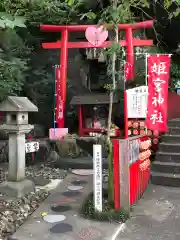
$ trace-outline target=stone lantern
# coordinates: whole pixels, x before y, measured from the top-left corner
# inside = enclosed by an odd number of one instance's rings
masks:
[[[9,160],[8,177],[8,181],[4,182],[5,183],[0,184],[0,192],[6,195],[14,197],[19,197],[23,196],[29,192],[34,191],[34,184],[29,180],[25,178],[25,135],[33,129],[33,125],[28,124],[28,112],[37,112],[38,108],[30,101],[25,97],[9,96],[6,100],[0,103],[0,112],[6,112],[6,121],[4,125],[0,125],[0,131],[6,131],[9,135],[9,152],[8,156]]]

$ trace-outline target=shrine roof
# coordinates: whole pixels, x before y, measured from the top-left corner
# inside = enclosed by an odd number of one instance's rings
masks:
[[[75,105],[88,105],[105,104],[109,104],[109,94],[96,94],[98,93],[92,94],[93,93],[89,94],[77,96],[74,96],[71,101],[70,104]],[[114,99],[113,103],[118,103],[119,101],[119,100],[117,96],[114,96]]]
[[[0,111],[5,112],[37,112],[38,110],[38,108],[26,97],[9,96],[8,97],[8,98],[2,102],[0,104]]]

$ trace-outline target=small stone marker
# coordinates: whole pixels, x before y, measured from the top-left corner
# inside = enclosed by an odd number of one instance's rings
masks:
[[[67,218],[63,215],[47,215],[43,217],[44,220],[49,223],[55,223],[60,222],[65,220]]]
[[[93,186],[93,190],[94,206],[95,210],[102,212],[102,177],[102,146],[100,145],[93,145],[93,167],[94,171]]]

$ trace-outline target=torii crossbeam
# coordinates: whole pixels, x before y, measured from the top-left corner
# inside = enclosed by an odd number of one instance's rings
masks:
[[[61,96],[63,113],[65,109],[66,99],[66,94],[67,74],[67,70],[68,50],[66,49],[73,48],[94,48],[94,46],[88,42],[69,42],[68,39],[69,32],[85,32],[88,27],[97,27],[94,25],[72,25],[68,26],[62,25],[45,25],[41,24],[39,28],[43,31],[50,32],[61,32],[61,40],[56,42],[50,43],[42,43],[42,47],[45,49],[61,49],[60,62],[60,70],[61,92]],[[119,41],[120,46],[126,47],[126,61],[131,67],[130,72],[131,70],[131,76],[135,75],[134,74],[134,47],[139,46],[153,46],[153,40],[143,40],[137,39],[133,37],[133,30],[145,28],[152,28],[153,24],[153,20],[148,21],[140,22],[133,24],[118,24],[118,31],[123,30],[126,34],[126,40]],[[105,41],[102,45],[97,48],[105,48],[111,46],[112,43],[109,41]],[[58,128],[64,128],[64,117],[57,122]]]

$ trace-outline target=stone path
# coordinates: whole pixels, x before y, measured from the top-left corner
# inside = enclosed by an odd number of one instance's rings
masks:
[[[134,208],[131,219],[126,222],[124,232],[123,230],[116,240],[180,240],[180,188],[166,187],[160,186],[150,185],[143,197]]]
[[[42,240],[86,240],[115,240],[114,236],[119,228],[120,224],[99,222],[87,220],[79,216],[78,212],[81,205],[87,194],[92,191],[92,170],[90,173],[87,169],[88,173],[84,176],[76,174],[69,174],[57,187],[51,194],[41,205],[25,223],[21,226],[13,236],[15,239],[22,240],[31,240],[35,239]]]

